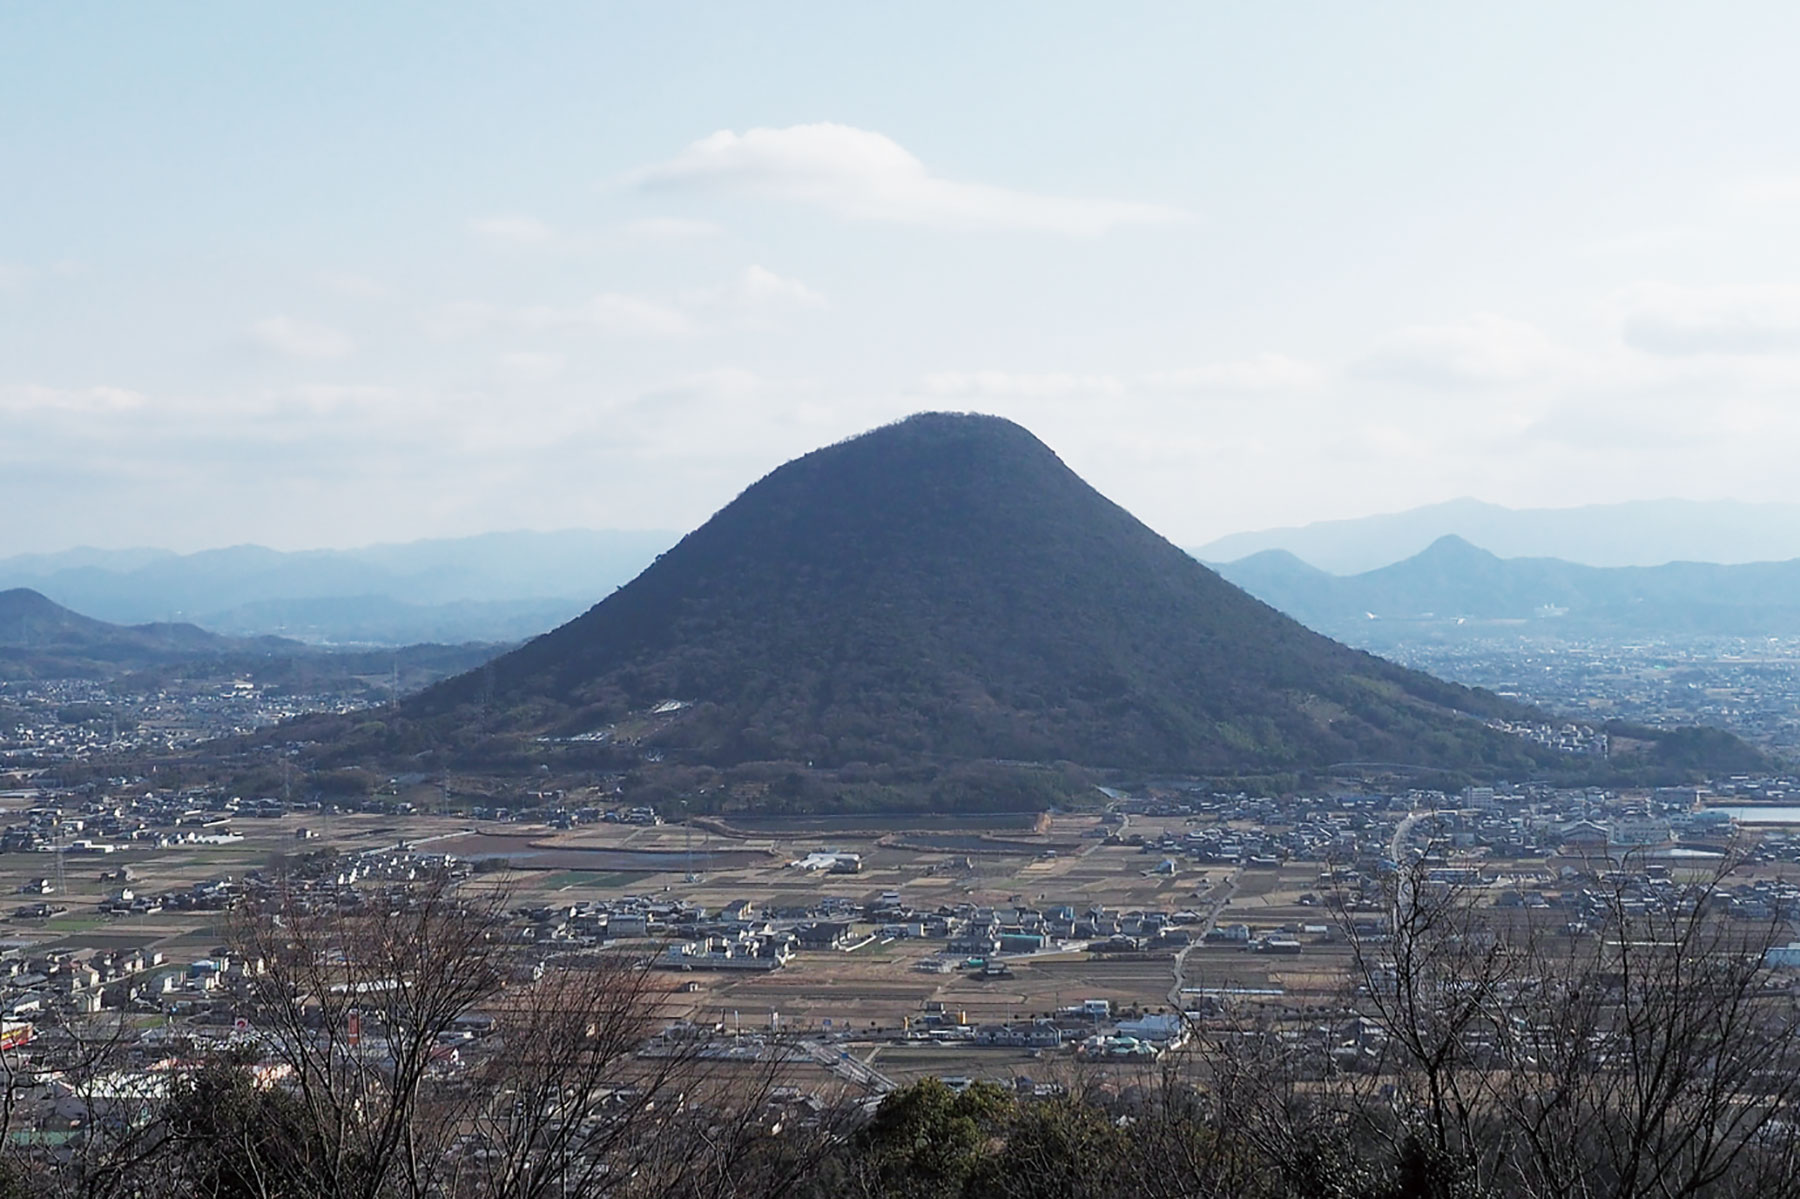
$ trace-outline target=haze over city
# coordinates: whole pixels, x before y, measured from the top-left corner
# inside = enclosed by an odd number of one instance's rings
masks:
[[[168,9],[66,5],[9,9],[0,28],[0,452],[10,496],[0,555],[75,546],[344,546],[515,528],[690,529],[762,472],[810,448],[925,408],[992,412],[1023,422],[1097,487],[1182,545],[1258,528],[1402,509],[1463,496],[1524,508],[1669,497],[1800,501],[1790,457],[1800,376],[1800,82],[1790,59],[1800,15],[1790,6],[1145,6],[1103,22],[1076,5],[908,6],[904,11],[806,6],[260,7],[213,4]]]

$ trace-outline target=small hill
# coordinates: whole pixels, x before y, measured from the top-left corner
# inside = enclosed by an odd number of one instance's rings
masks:
[[[1247,595],[1090,488],[1023,427],[992,417],[928,413],[801,457],[757,482],[631,582],[575,620],[472,673],[431,688],[403,704],[386,730],[417,745],[550,737],[630,746],[631,753],[716,766],[783,760],[824,768],[913,761],[1026,760],[1190,773],[1314,770],[1354,759],[1489,773],[1538,771],[1557,763],[1553,751],[1487,727],[1489,718],[1542,719],[1536,712],[1339,645]]]
[[[1286,550],[1271,548],[1215,569],[1234,584],[1294,616],[1296,608],[1309,609],[1317,603],[1328,603],[1335,592],[1337,578],[1313,566]],[[1280,600],[1272,600],[1269,596],[1279,596]]]
[[[251,644],[215,635],[190,624],[167,623],[121,626],[89,618],[57,604],[33,589],[19,588],[0,591],[0,676],[11,666],[16,674],[63,673],[89,675],[112,669],[136,668],[189,655],[248,649]]]

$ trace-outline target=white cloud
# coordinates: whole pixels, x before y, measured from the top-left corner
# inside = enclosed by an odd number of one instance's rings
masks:
[[[622,227],[624,232],[630,236],[647,239],[678,240],[717,236],[725,232],[721,226],[711,221],[670,217],[652,217],[629,221]]]
[[[1766,354],[1800,349],[1800,287],[1790,285],[1726,286],[1691,288],[1659,283],[1644,285],[1627,294],[1622,329],[1626,344],[1648,353],[1673,356],[1703,354]]]
[[[423,314],[420,321],[431,336],[447,340],[467,338],[501,328],[585,332],[621,336],[676,336],[694,331],[694,325],[688,315],[675,306],[644,297],[606,291],[579,303],[565,305],[543,304],[508,310],[482,301],[460,301],[442,305]]]
[[[606,292],[574,305],[537,305],[511,310],[480,302],[466,301],[443,305],[425,314],[422,321],[430,335],[446,339],[460,339],[498,327],[586,331],[622,336],[675,336],[703,331],[706,327],[764,327],[784,311],[826,306],[825,297],[805,284],[754,264],[724,284],[683,292],[673,303],[626,293]]]
[[[262,348],[291,357],[317,359],[339,358],[349,354],[354,348],[354,342],[347,334],[329,327],[284,316],[273,316],[254,322],[249,331],[251,339]]]
[[[607,234],[562,229],[534,217],[522,215],[498,215],[467,221],[467,228],[472,234],[493,242],[517,247],[566,252],[587,252],[621,241],[687,241],[718,236],[725,232],[721,226],[711,221],[676,217],[650,217],[631,220],[611,228]]]
[[[558,232],[542,221],[527,216],[509,215],[471,220],[468,224],[469,230],[477,235],[497,241],[520,245],[546,245],[558,239]]]
[[[753,128],[741,133],[724,129],[696,142],[672,160],[631,172],[625,180],[638,187],[725,186],[820,207],[845,218],[962,231],[1011,230],[1094,236],[1122,225],[1164,223],[1184,218],[1180,211],[1160,204],[1041,195],[987,184],[953,181],[932,174],[920,160],[883,134],[834,123],[820,123],[779,128]]]
[[[798,280],[784,277],[759,265],[753,265],[746,268],[730,289],[730,294],[740,301],[752,305],[787,304],[809,307],[822,306],[825,302],[823,296]]]
[[[389,386],[352,384],[344,385],[305,384],[293,388],[274,399],[272,408],[295,407],[312,414],[335,413],[346,410],[362,410],[393,403],[400,394]]]
[[[21,287],[30,281],[35,273],[32,269],[21,264],[0,261],[0,288],[12,288]]]
[[[430,336],[445,340],[456,340],[476,335],[503,321],[505,314],[496,306],[482,301],[455,301],[440,305],[422,314],[421,323]]]
[[[1079,397],[1120,398],[1134,391],[1189,393],[1267,393],[1307,389],[1323,381],[1323,374],[1311,365],[1279,355],[1263,354],[1251,358],[1133,376],[1063,372],[1012,372],[995,370],[932,373],[923,380],[923,391],[930,396],[995,399],[1054,399]]]
[[[1765,176],[1736,180],[1723,188],[1726,199],[1741,206],[1756,208],[1772,207],[1781,209],[1800,207],[1800,176]]]
[[[644,393],[644,399],[660,403],[673,402],[712,402],[739,403],[756,397],[764,388],[763,380],[753,372],[739,368],[719,368],[686,375],[652,388]]]
[[[502,353],[497,360],[504,375],[523,382],[546,382],[558,376],[566,364],[565,356],[559,354],[523,351]]]
[[[928,375],[924,380],[924,390],[931,396],[1000,399],[1055,399],[1079,396],[1115,397],[1123,394],[1125,387],[1120,379],[1107,375],[1091,375],[1061,372],[1020,373],[992,370],[970,372],[941,372]]]
[[[1611,235],[1591,242],[1582,248],[1583,253],[1596,257],[1622,257],[1647,256],[1691,249],[1717,242],[1719,237],[1718,231],[1695,227],[1667,227],[1643,229]]]
[[[29,384],[0,386],[0,411],[17,414],[34,413],[118,413],[140,408],[146,403],[146,397],[141,393],[127,389],[108,386],[68,389]]]
[[[320,271],[314,277],[320,286],[337,293],[358,298],[378,298],[387,294],[387,288],[376,279],[352,272],[334,271]]]
[[[1523,382],[1549,373],[1564,361],[1564,354],[1536,326],[1490,314],[1482,314],[1460,323],[1412,326],[1397,331],[1381,341],[1372,353],[1354,365],[1353,373],[1364,378],[1430,387],[1483,387]]]
[[[670,336],[690,332],[693,326],[689,318],[675,307],[627,293],[599,293],[581,304],[566,307],[550,306],[534,306],[520,311],[511,319],[526,327],[582,329],[612,335],[635,336]]]
[[[1263,354],[1246,359],[1147,374],[1142,379],[1146,385],[1161,390],[1203,392],[1271,392],[1306,389],[1318,385],[1323,379],[1322,372],[1309,364],[1277,354]]]
[[[736,278],[723,285],[690,291],[681,298],[688,307],[704,312],[710,311],[728,321],[753,327],[764,327],[782,313],[798,309],[821,308],[826,306],[825,297],[798,280],[782,276],[759,265],[750,265]]]

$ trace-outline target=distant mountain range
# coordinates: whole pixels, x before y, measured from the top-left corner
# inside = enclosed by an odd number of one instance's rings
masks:
[[[181,621],[217,632],[241,635],[279,634],[306,641],[400,645],[420,642],[511,641],[534,635],[574,616],[594,600],[630,579],[676,539],[672,532],[580,531],[514,532],[352,549],[285,552],[245,545],[182,555],[156,549],[104,550],[85,549],[0,559],[0,589],[26,587],[97,619],[126,624]]]
[[[1600,637],[1723,635],[1738,636],[1800,636],[1800,560],[1731,565],[1675,563],[1652,567],[1594,567],[1547,558],[1503,558],[1456,536],[1446,536],[1402,562],[1346,577],[1325,573],[1283,550],[1266,551],[1217,567],[1221,575],[1314,629],[1370,646],[1428,635],[1457,625],[1500,626]]]
[[[1555,509],[1511,509],[1471,499],[1459,499],[1403,512],[1231,535],[1194,549],[1197,556],[1210,563],[1231,562],[1268,550],[1284,550],[1316,568],[1339,575],[1366,572],[1414,556],[1443,536],[1459,536],[1504,558],[1552,558],[1593,566],[1649,566],[1682,561],[1732,564],[1800,559],[1800,504],[1717,501],[1659,500]]]
[[[768,475],[588,613],[471,673],[430,688],[374,723],[320,716],[279,735],[320,745],[324,767],[450,745],[489,764],[557,759],[587,767],[681,770],[685,797],[709,792],[702,768],[729,771],[792,803],[888,802],[891,791],[959,763],[1039,764],[1181,773],[1314,771],[1352,760],[1513,777],[1570,768],[1570,756],[1489,723],[1548,719],[1536,710],[1398,666],[1324,638],[1239,590],[1093,490],[1025,429],[999,418],[930,414],[807,454]],[[1741,763],[1758,757],[1726,734],[1705,733],[1701,750]],[[991,803],[1000,787],[990,781],[957,801]]]
[[[128,674],[146,676],[172,672],[187,677],[223,678],[245,676],[267,680],[303,678],[315,684],[344,685],[346,680],[379,674],[383,684],[398,677],[404,692],[481,664],[501,648],[490,645],[415,645],[393,650],[334,652],[280,637],[226,637],[183,622],[159,622],[125,626],[85,617],[28,588],[0,590],[0,680],[67,679],[115,679]]]
[[[632,578],[678,539],[673,532],[570,530],[550,533],[508,532],[353,549],[284,552],[248,545],[183,554],[158,549],[78,550],[0,558],[0,588],[26,587],[96,619],[122,624],[185,623],[238,638],[275,635],[316,644],[387,646],[521,641],[566,622]],[[1505,559],[1560,559],[1565,566],[1648,566],[1677,561],[1735,564],[1800,559],[1800,505],[1668,500],[1564,509],[1515,510],[1465,499],[1399,513],[1224,537],[1193,552],[1262,597],[1322,628],[1343,629],[1339,611],[1358,589],[1331,590],[1298,566],[1348,577],[1413,558],[1443,536],[1458,536]],[[1750,602],[1704,595],[1715,575],[1693,573],[1695,611],[1677,604],[1647,606],[1631,620],[1608,618],[1608,626],[1636,631],[1692,628],[1755,628]],[[1384,611],[1408,605],[1421,611],[1472,610],[1466,605],[1376,591]],[[1244,561],[1263,551],[1286,551],[1296,563]],[[1779,587],[1775,571],[1730,578],[1734,587],[1753,577]],[[1567,607],[1546,591],[1524,614],[1546,604]],[[1520,600],[1537,583],[1518,582]],[[1785,601],[1771,591],[1771,613]]]

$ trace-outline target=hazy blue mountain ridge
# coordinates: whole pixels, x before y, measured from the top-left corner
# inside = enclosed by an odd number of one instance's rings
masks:
[[[1446,536],[1407,560],[1356,575],[1338,576],[1314,569],[1284,551],[1268,551],[1216,567],[1223,576],[1311,627],[1327,632],[1375,632],[1375,623],[1394,624],[1397,630],[1459,620],[1525,622],[1545,631],[1561,630],[1591,636],[1679,635],[1800,636],[1800,560],[1735,564],[1679,562],[1650,567],[1595,567],[1548,558],[1502,558],[1459,537]]]
[[[152,680],[176,674],[189,678],[252,677],[261,681],[306,681],[341,686],[358,675],[395,673],[411,690],[484,662],[506,646],[487,644],[417,644],[375,651],[328,651],[293,640],[269,636],[231,637],[180,622],[154,622],[128,626],[97,620],[67,609],[32,589],[18,588],[0,591],[0,681],[60,678],[115,679],[125,675]]]
[[[1413,557],[1442,536],[1457,535],[1504,558],[1551,558],[1593,566],[1651,566],[1680,561],[1735,564],[1800,559],[1800,504],[1665,499],[1553,509],[1513,509],[1465,498],[1394,513],[1233,534],[1194,549],[1197,556],[1210,563],[1235,562],[1265,550],[1286,550],[1313,566],[1338,575],[1364,572]]]
[[[0,561],[0,587],[31,587],[56,602],[99,619],[126,624],[178,619],[237,634],[283,633],[313,640],[407,643],[429,640],[511,640],[543,631],[630,579],[676,538],[673,533],[574,530],[550,533],[514,532],[345,550],[280,551],[246,545],[180,555],[156,550],[99,551],[86,548],[53,555],[22,555]]]
[[[27,588],[0,590],[0,678],[64,677],[99,677],[202,656],[232,654],[250,656],[303,650],[299,644],[274,638],[227,638],[183,622],[157,622],[126,626],[96,620],[70,610]]]

